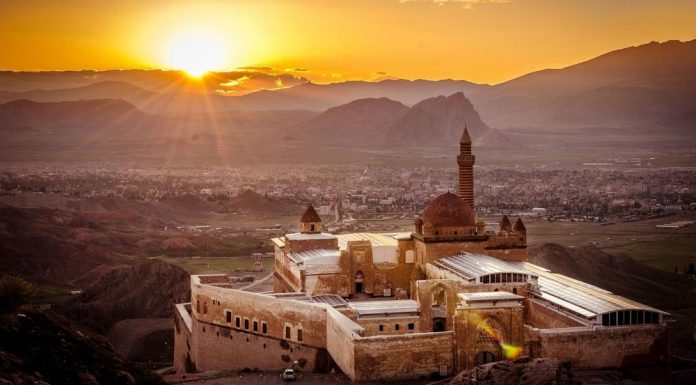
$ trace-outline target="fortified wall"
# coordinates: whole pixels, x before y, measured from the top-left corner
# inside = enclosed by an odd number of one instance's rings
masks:
[[[453,333],[415,333],[364,337],[364,328],[329,305],[300,302],[232,289],[220,282],[227,277],[223,276],[192,276],[191,335],[183,327],[177,335],[175,368],[180,373],[194,368],[199,371],[257,369],[280,371],[290,366],[291,362],[298,361],[303,371],[327,372],[336,366],[355,382],[391,378],[418,378],[445,370],[449,374],[453,374]],[[176,313],[177,323],[187,316]]]

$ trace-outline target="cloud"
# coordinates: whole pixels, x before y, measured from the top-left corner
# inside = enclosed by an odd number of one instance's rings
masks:
[[[283,71],[288,72],[309,72],[310,70],[310,69],[298,67],[294,67],[296,68],[287,68]]]
[[[263,72],[256,67],[254,70],[245,69],[236,71],[212,73],[205,77],[206,84],[210,90],[217,93],[233,95],[241,95],[261,90],[271,90],[296,86],[308,82],[306,78],[287,73],[279,74]]]
[[[443,6],[446,4],[458,4],[463,5],[463,8],[470,9],[475,5],[480,4],[499,4],[510,3],[512,0],[399,0],[400,3],[406,3],[427,2]]]
[[[238,67],[238,70],[244,71],[259,72],[270,72],[274,70],[275,69],[271,67],[261,66],[241,66],[243,67]]]

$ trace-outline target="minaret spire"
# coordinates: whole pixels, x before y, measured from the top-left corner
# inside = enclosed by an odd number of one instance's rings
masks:
[[[460,198],[464,200],[473,210],[474,206],[474,191],[473,168],[475,161],[475,157],[472,153],[471,148],[472,142],[465,122],[465,128],[460,140],[460,153],[457,158],[457,162],[459,167],[458,194]]]

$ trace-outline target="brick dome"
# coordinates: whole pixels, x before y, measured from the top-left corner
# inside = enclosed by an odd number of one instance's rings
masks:
[[[437,197],[429,203],[424,212],[423,219],[423,223],[430,223],[436,227],[457,227],[476,226],[473,210],[467,203],[458,196],[450,192],[448,192]]]

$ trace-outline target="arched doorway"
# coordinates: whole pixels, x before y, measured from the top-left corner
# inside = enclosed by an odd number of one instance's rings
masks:
[[[364,291],[364,276],[363,272],[359,270],[359,271],[356,272],[355,279],[355,293],[363,293]]]
[[[481,365],[496,361],[494,353],[487,351],[484,351],[477,353],[475,357],[475,365]]]
[[[446,318],[442,317],[435,317],[432,322],[433,326],[433,332],[442,332],[446,331]]]

